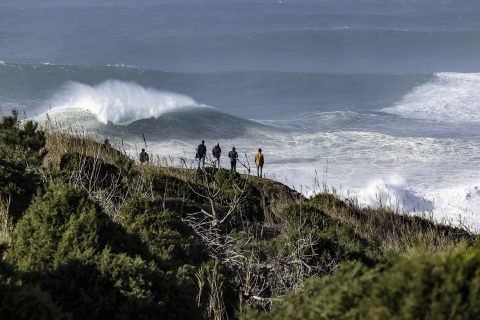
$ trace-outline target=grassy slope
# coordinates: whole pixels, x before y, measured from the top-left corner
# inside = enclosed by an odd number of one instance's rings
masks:
[[[454,227],[437,224],[428,217],[414,216],[398,213],[386,208],[361,208],[353,201],[339,199],[336,195],[329,193],[321,193],[310,199],[306,199],[299,193],[276,181],[254,177],[249,177],[249,182],[261,191],[262,197],[252,200],[261,202],[265,210],[266,222],[273,223],[275,217],[286,206],[293,203],[299,204],[304,203],[323,210],[326,214],[349,225],[357,232],[377,245],[385,252],[393,251],[399,253],[407,252],[411,248],[422,248],[432,252],[457,244],[462,241],[471,244],[476,236],[463,229]],[[106,149],[93,140],[85,137],[79,138],[74,136],[58,133],[49,133],[47,137],[46,149],[49,151],[44,164],[58,164],[62,155],[72,151],[91,156],[98,154],[101,159],[110,164],[121,164],[133,162],[125,153],[113,148]],[[146,166],[136,165],[135,169],[143,173],[152,172],[160,173],[169,177],[185,180],[192,176],[193,169],[163,166]]]

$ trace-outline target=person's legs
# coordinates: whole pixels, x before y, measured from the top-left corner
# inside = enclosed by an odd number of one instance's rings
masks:
[[[257,177],[259,177],[259,167],[257,164],[256,168],[257,166]]]
[[[260,168],[260,177],[263,177],[263,165],[261,165]]]
[[[202,164],[202,168],[206,167],[205,166],[205,157],[203,157],[201,158]]]

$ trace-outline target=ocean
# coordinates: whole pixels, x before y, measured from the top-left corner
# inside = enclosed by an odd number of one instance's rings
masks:
[[[338,1],[196,0],[159,1],[148,0],[66,1],[0,0],[0,109],[6,115],[13,109],[20,109],[29,117],[44,122],[48,117],[58,127],[93,135],[101,141],[106,138],[135,157],[144,145],[155,160],[168,159],[179,166],[181,156],[194,166],[195,147],[204,139],[209,151],[218,141],[225,155],[235,145],[244,166],[252,165],[254,152],[259,148],[264,150],[266,176],[291,186],[308,196],[326,187],[345,197],[355,197],[361,205],[387,205],[404,212],[426,212],[438,220],[479,230],[480,224],[480,2],[475,0],[352,0]],[[223,165],[229,165],[224,155]]]

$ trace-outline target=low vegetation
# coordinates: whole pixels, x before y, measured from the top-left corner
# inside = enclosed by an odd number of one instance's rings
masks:
[[[333,193],[321,192],[309,199],[277,182],[210,168],[203,170],[156,164],[139,165],[120,150],[81,135],[41,129],[32,121],[20,121],[15,113],[0,124],[0,304],[0,319],[474,319],[480,317],[480,309],[476,303],[480,295],[480,250],[475,235],[463,229],[437,224],[427,218],[396,213],[386,208],[361,208],[352,199],[341,199]]]

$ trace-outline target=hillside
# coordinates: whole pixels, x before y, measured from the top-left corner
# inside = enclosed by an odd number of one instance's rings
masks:
[[[32,121],[20,122],[15,113],[0,124],[0,253],[0,319],[346,319],[472,319],[480,317],[480,250],[474,234],[462,229],[437,224],[425,218],[395,213],[388,209],[360,208],[353,199],[342,199],[326,191],[308,199],[278,182],[209,168],[203,170],[154,164],[140,165],[119,149],[82,136],[41,130]]]

